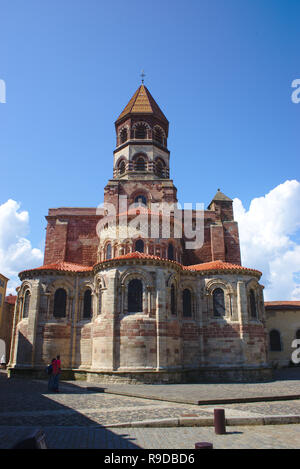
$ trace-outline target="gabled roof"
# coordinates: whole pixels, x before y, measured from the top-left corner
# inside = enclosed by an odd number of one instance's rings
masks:
[[[135,93],[127,105],[119,116],[116,122],[117,122],[126,116],[132,114],[151,114],[168,124],[168,121],[147,88],[142,84]]]

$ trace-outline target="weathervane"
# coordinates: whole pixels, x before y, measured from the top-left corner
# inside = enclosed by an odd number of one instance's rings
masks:
[[[144,70],[141,71],[141,76],[140,74],[141,78],[142,84],[144,83],[144,77],[146,76],[144,72]]]

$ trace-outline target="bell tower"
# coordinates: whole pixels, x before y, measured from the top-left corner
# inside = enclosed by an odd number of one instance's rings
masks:
[[[150,208],[151,202],[177,202],[176,194],[177,190],[170,179],[170,153],[167,147],[169,122],[143,82],[136,91],[115,122],[116,138],[116,147],[114,151],[113,168],[113,178],[108,183],[105,189],[104,201],[114,203],[117,207],[119,195],[127,195],[129,205],[136,202],[140,202]]]

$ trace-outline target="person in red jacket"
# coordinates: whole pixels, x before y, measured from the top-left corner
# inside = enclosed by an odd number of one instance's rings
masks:
[[[58,354],[57,357],[54,363],[52,364],[53,366],[54,384],[53,389],[54,387],[54,391],[59,392],[59,376],[61,372],[61,362],[60,357]]]

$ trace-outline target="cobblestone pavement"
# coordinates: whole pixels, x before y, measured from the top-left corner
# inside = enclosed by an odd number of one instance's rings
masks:
[[[129,450],[140,449],[159,449],[168,450],[175,449],[179,450],[194,449],[196,442],[209,442],[213,444],[214,449],[300,449],[300,425],[291,425],[226,427],[226,435],[216,435],[212,427],[176,428],[117,428],[111,429],[107,428],[77,427],[44,427],[47,447],[51,449],[103,449],[110,450],[125,449]],[[4,449],[9,448],[18,441],[26,436],[33,427],[12,427],[0,426],[0,448]]]
[[[268,415],[300,415],[300,400],[293,400],[273,402],[216,405],[201,405],[183,404],[172,402],[139,398],[100,392],[88,391],[85,386],[81,387],[71,383],[61,383],[59,394],[48,392],[46,381],[31,381],[16,379],[8,379],[0,373],[0,400],[1,404],[0,413],[1,418],[0,425],[41,426],[91,426],[100,425],[105,426],[122,423],[169,418],[177,418],[184,415],[190,415],[206,417],[212,417],[214,408],[220,407],[224,408],[226,417],[256,417]]]
[[[103,447],[108,448],[193,448],[196,441],[210,441],[214,437],[217,447],[233,447],[237,444],[241,447],[276,447],[297,448],[300,425],[289,425],[242,427],[233,427],[226,436],[215,436],[213,428],[102,428],[116,424],[193,415],[204,417],[211,417],[215,408],[220,407],[224,408],[226,417],[256,417],[270,415],[300,415],[300,400],[293,400],[216,405],[201,405],[173,402],[158,399],[177,399],[188,396],[187,402],[198,402],[199,393],[202,397],[209,387],[214,392],[214,396],[226,396],[239,388],[241,397],[246,388],[250,396],[250,388],[257,396],[257,390],[250,385],[236,384],[212,385],[218,388],[218,392],[208,384],[141,386],[102,385],[106,392],[101,392],[101,385],[94,389],[92,383],[78,382],[62,382],[60,388],[60,393],[49,393],[47,389],[47,381],[7,379],[5,373],[0,373],[0,448],[10,447],[16,439],[25,435],[32,427],[43,428],[46,432],[51,447],[77,448]],[[256,385],[266,391],[266,384],[276,384],[278,394],[300,394],[300,381],[291,379]],[[121,395],[122,388],[126,391],[133,393],[138,389],[143,391],[146,398]],[[150,399],[154,391],[156,399]],[[107,391],[119,393],[111,394]]]
[[[276,380],[262,383],[220,383],[182,384],[150,385],[136,384],[138,385],[126,384],[98,384],[77,381],[76,384],[81,387],[92,386],[102,386],[106,391],[134,395],[137,397],[149,397],[155,399],[164,399],[172,401],[197,404],[200,401],[229,398],[234,399],[260,397],[267,397],[287,395],[296,395],[300,396],[300,368],[290,368],[292,369],[281,370],[275,373]]]

